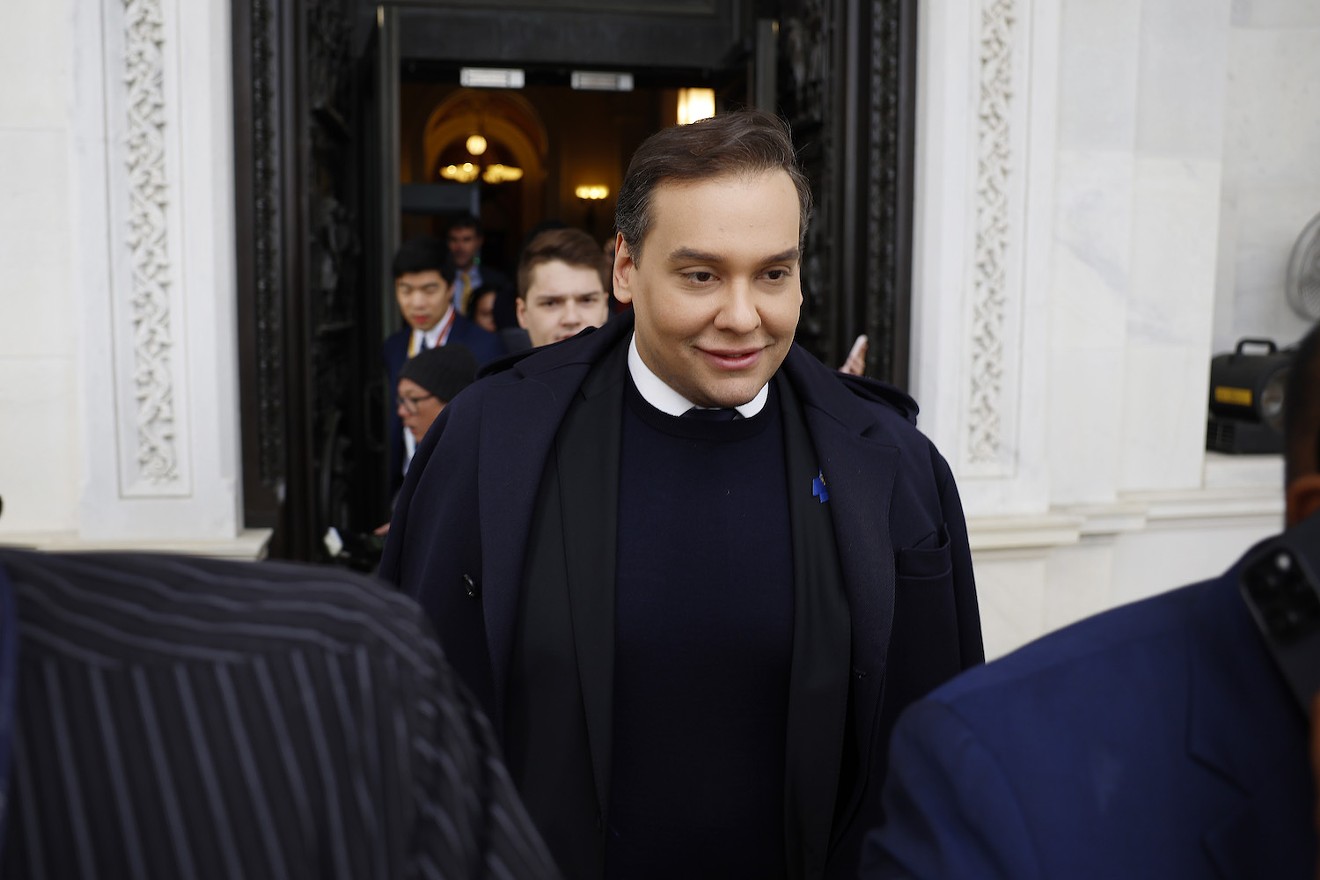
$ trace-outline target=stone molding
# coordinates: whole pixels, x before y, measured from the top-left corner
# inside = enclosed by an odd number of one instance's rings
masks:
[[[165,33],[160,0],[123,0],[124,18],[123,87],[125,91],[126,129],[124,162],[127,173],[128,216],[125,228],[119,230],[130,268],[130,289],[123,294],[131,320],[132,376],[136,445],[133,472],[121,474],[121,484],[127,495],[152,495],[163,489],[176,489],[184,480],[179,461],[173,365],[175,345],[171,331],[171,246],[166,212],[170,200],[166,162],[165,61]]]
[[[981,13],[977,107],[975,205],[975,250],[973,258],[972,321],[969,340],[971,357],[967,419],[967,458],[972,465],[990,465],[1001,460],[1004,441],[1001,402],[1005,393],[1004,332],[1006,319],[1008,264],[1011,257],[1012,220],[1010,214],[1010,189],[1014,186],[1012,130],[1015,94],[1013,78],[1014,24],[1017,15],[1014,0],[988,0]]]

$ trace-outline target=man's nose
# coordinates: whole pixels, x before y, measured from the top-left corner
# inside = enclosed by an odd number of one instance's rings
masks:
[[[561,315],[561,324],[568,326],[574,326],[580,322],[580,314],[579,307],[574,301],[570,300],[566,304]]]
[[[760,326],[761,321],[750,284],[736,280],[728,288],[715,320],[715,326],[719,329],[739,333],[748,333]]]

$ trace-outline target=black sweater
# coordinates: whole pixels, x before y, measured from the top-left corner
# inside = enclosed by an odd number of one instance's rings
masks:
[[[722,424],[669,416],[649,406],[629,382],[623,422],[617,554],[613,757],[607,877],[776,877],[784,875],[784,775],[786,714],[793,631],[793,571],[781,418],[775,394],[755,417]]]

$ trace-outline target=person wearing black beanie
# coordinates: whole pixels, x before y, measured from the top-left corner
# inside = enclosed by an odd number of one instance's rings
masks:
[[[416,441],[420,441],[448,402],[474,381],[477,366],[475,358],[470,350],[458,343],[425,350],[405,362],[400,371],[396,399],[397,412],[406,430],[410,431]]]

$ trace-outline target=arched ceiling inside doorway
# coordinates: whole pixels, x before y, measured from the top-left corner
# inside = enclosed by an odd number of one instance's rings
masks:
[[[543,181],[545,158],[550,144],[545,126],[535,108],[521,95],[462,88],[448,96],[435,107],[428,118],[423,135],[424,166],[428,179],[435,181],[441,155],[452,145],[465,141],[471,134],[478,133],[506,148],[513,163],[524,170],[524,180]]]

